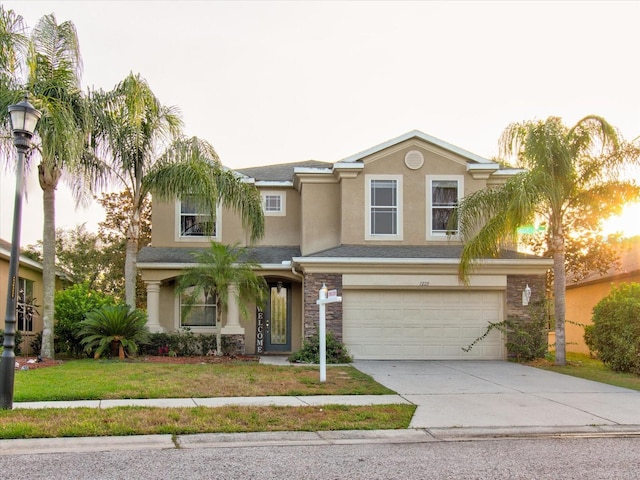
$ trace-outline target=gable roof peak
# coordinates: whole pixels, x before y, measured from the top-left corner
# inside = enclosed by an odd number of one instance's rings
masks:
[[[377,153],[383,150],[408,140],[416,138],[461,156],[472,162],[479,163],[494,163],[493,161],[480,156],[449,143],[427,134],[419,130],[413,130],[411,131],[365,150],[345,158],[339,161],[347,163],[359,161],[366,157]]]

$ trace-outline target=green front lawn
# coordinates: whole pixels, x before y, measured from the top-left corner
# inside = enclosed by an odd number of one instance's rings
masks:
[[[589,355],[568,352],[566,356],[567,360],[566,365],[562,367],[554,365],[554,360],[553,356],[543,360],[538,360],[530,363],[530,365],[547,370],[608,384],[640,391],[640,376],[629,373],[616,372],[607,368],[600,360],[587,356]]]
[[[327,368],[327,381],[320,384],[318,367],[301,367],[264,365],[256,363],[238,362],[219,364],[167,364],[105,360],[97,361],[88,359],[68,361],[59,366],[15,372],[14,402],[100,399],[220,397],[322,395],[340,395],[391,394],[396,393],[375,382],[368,376],[349,366],[336,366]]]
[[[327,381],[320,384],[318,367],[274,366],[243,362],[220,364],[181,365],[156,363],[82,360],[72,360],[59,366],[15,372],[14,402],[57,400],[262,396],[395,394],[352,367],[336,366],[327,368]],[[0,411],[0,435],[1,439],[156,434],[223,433],[269,431],[297,431],[401,429],[408,427],[415,409],[415,405],[390,405],[356,406],[328,405],[320,407],[245,407],[143,408],[139,407],[48,409],[19,409]]]

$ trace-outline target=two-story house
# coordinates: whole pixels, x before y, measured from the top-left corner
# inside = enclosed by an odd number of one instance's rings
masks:
[[[531,301],[544,297],[544,277],[551,261],[505,249],[499,258],[483,259],[465,285],[457,276],[462,244],[448,228],[448,221],[462,197],[475,191],[503,183],[518,171],[501,168],[498,164],[415,130],[334,163],[314,161],[239,169],[237,173],[256,185],[262,195],[265,218],[265,235],[258,243],[249,246],[238,217],[226,211],[217,212],[214,237],[205,237],[198,225],[206,221],[187,201],[153,202],[152,246],[140,250],[137,264],[147,288],[149,329],[172,331],[187,326],[196,333],[216,331],[212,302],[206,298],[187,319],[181,317],[180,298],[174,294],[175,280],[193,259],[190,252],[207,246],[211,240],[231,244],[238,242],[249,247],[251,258],[259,263],[270,290],[264,311],[251,305],[252,317],[240,320],[237,308],[231,305],[222,326],[222,334],[233,336],[247,355],[296,351],[318,327],[318,290],[324,286],[337,290],[343,301],[327,305],[327,328],[343,341],[356,359],[504,359],[507,354],[502,336],[496,329],[468,353],[461,349],[484,333],[490,322],[500,322],[509,316],[526,314],[522,292],[531,292]]]

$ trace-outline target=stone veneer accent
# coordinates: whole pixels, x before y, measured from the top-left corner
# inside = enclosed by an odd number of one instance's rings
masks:
[[[507,318],[516,317],[526,320],[530,320],[530,306],[542,301],[546,300],[546,277],[543,275],[509,275],[507,278],[507,286],[506,297],[507,309],[506,314]],[[529,304],[529,306],[522,306],[522,293],[528,284],[532,292]]]
[[[520,324],[525,324],[531,320],[531,314],[533,309],[537,309],[546,299],[546,279],[545,275],[509,275],[507,278],[507,290],[506,294],[507,298],[506,315],[507,319],[513,320]],[[531,297],[528,306],[522,306],[522,293],[528,284],[531,291]],[[547,332],[545,331],[539,333],[547,338]],[[511,352],[506,352],[510,358],[514,356]],[[508,333],[509,338],[511,333]]]
[[[304,281],[304,330],[303,334],[305,338],[309,337],[318,332],[319,314],[319,306],[315,303],[318,299],[319,291],[323,287],[323,282],[329,290],[338,289],[338,295],[342,294],[342,274],[305,274]],[[326,305],[326,327],[328,332],[332,332],[334,336],[338,341],[342,342],[342,302],[331,303]]]

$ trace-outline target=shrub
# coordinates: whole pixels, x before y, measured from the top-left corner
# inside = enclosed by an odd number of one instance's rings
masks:
[[[20,330],[16,330],[14,338],[14,354],[17,356],[22,354],[21,346],[22,342],[22,334]],[[0,354],[3,350],[4,334],[4,330],[0,328]]]
[[[85,320],[81,322],[81,329],[79,333],[81,341],[87,351],[93,353],[94,358],[98,359],[105,353],[109,356],[124,359],[126,355],[134,355],[138,349],[138,344],[146,342],[149,335],[146,324],[146,314],[140,310],[130,310],[127,305],[114,306],[106,305],[88,313]]]
[[[216,351],[216,335],[195,334],[188,329],[184,329],[179,331],[173,332],[150,333],[148,343],[143,346],[140,351],[142,354],[149,355],[183,356],[206,355]],[[225,337],[222,337],[222,349],[223,353],[227,351]]]
[[[73,356],[83,356],[84,348],[78,335],[81,328],[81,323],[89,312],[106,305],[115,305],[116,301],[113,297],[90,289],[87,283],[75,285],[55,293],[55,323],[54,330],[56,351],[66,353]]]
[[[544,357],[547,353],[548,347],[547,328],[548,326],[546,302],[538,302],[534,304],[531,304],[529,309],[530,315],[530,319],[523,319],[519,317],[513,316],[502,322],[490,323],[483,334],[466,347],[462,347],[462,351],[469,352],[479,342],[486,338],[494,328],[501,332],[506,336],[506,340],[505,345],[507,349],[509,356],[514,357],[519,362],[525,362]]]
[[[312,363],[316,364],[320,363],[319,342],[319,334],[316,333],[310,337],[306,338],[302,348],[288,357],[289,361],[303,363]],[[352,359],[343,343],[337,340],[331,332],[327,332],[326,339],[326,360],[327,364],[351,363]]]
[[[598,355],[605,365],[615,371],[640,374],[640,283],[625,283],[613,288],[611,292],[594,307],[592,319],[593,325],[586,329],[584,338],[588,347]]]

